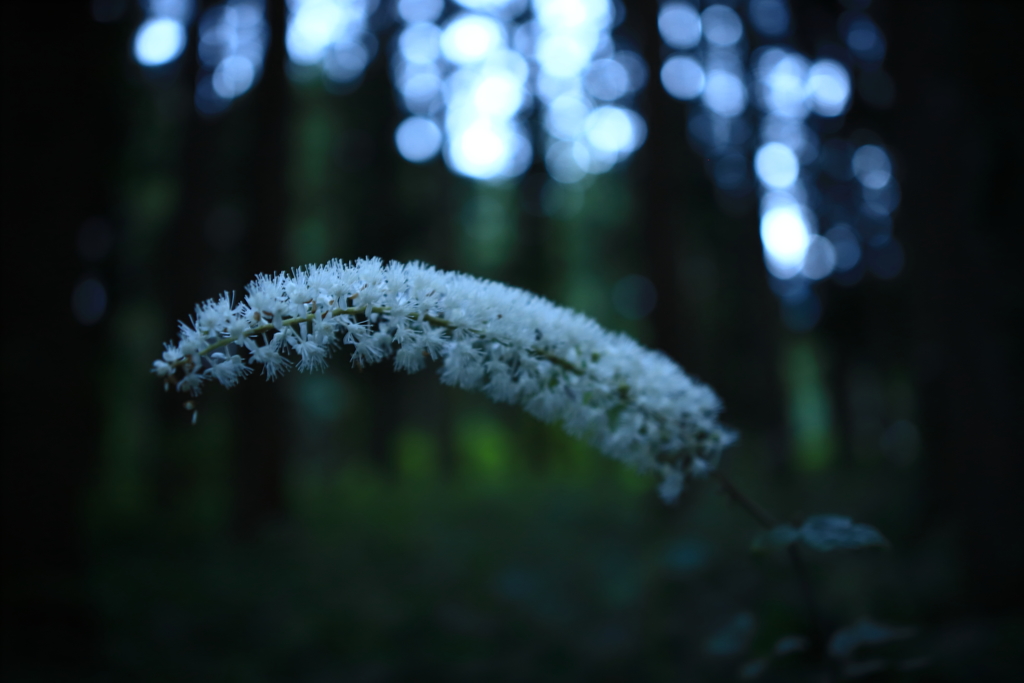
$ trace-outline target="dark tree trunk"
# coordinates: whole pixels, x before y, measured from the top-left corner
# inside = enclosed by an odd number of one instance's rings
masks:
[[[694,375],[716,387],[726,401],[728,422],[771,435],[776,460],[783,460],[785,421],[783,394],[778,375],[778,305],[767,286],[752,194],[730,200],[737,210],[726,216],[705,176],[703,158],[687,141],[687,106],[670,98],[660,82],[660,68],[670,51],[663,46],[656,19],[661,3],[652,0],[628,6],[626,34],[635,35],[650,73],[640,108],[648,126],[647,139],[634,160],[643,258],[647,274],[657,289],[657,304],[651,315],[656,347],[665,351]],[[700,307],[709,300],[726,306],[709,312]]]
[[[227,289],[235,291],[236,298],[244,296],[243,285],[257,273],[283,269],[283,239],[286,211],[286,166],[288,85],[284,73],[284,2],[268,2],[267,10],[270,38],[261,80],[220,115],[204,118],[191,107],[180,171],[181,187],[178,213],[166,238],[160,266],[162,296],[171,319],[187,319],[196,304]],[[284,444],[284,402],[277,387],[256,379],[244,391],[228,393],[234,480],[233,525],[235,532],[246,536],[283,512]],[[243,228],[237,242],[217,237],[219,213],[228,209]],[[191,93],[199,67],[195,50],[188,50],[182,70]],[[180,400],[167,401],[166,421],[183,422]],[[192,23],[190,45],[198,44],[197,22]],[[166,467],[176,467],[173,453],[163,458]],[[161,487],[173,486],[174,477],[166,477]],[[173,498],[177,491],[163,491],[164,497]],[[198,7],[197,16],[206,8]]]
[[[643,254],[646,272],[657,292],[657,303],[651,315],[657,346],[685,365],[694,359],[693,334],[686,332],[692,317],[678,286],[681,278],[681,232],[693,228],[684,221],[688,199],[682,195],[693,185],[684,184],[681,171],[685,165],[675,154],[678,150],[673,141],[677,129],[685,129],[685,120],[673,120],[672,113],[679,109],[660,84],[659,74],[664,52],[657,22],[659,2],[649,0],[629,7],[636,16],[630,19],[641,43],[642,54],[649,70],[643,113],[647,124],[647,138],[637,157],[637,191],[640,199]]]
[[[1021,268],[1022,240],[1020,202],[1024,187],[1021,165],[1024,149],[1019,110],[1005,94],[1019,80],[1022,63],[1017,32],[1024,16],[1016,3],[893,3],[891,19],[891,65],[899,88],[890,139],[905,161],[904,199],[896,230],[905,229],[914,339],[914,354],[922,412],[933,515],[958,520],[968,592],[978,607],[1018,613],[1024,604],[1024,539],[1019,523],[1024,517],[1024,442],[1020,403],[1021,368],[1019,334],[1024,325]]]
[[[285,262],[284,237],[287,214],[287,150],[289,86],[285,73],[285,45],[286,7],[283,1],[271,0],[266,7],[270,36],[262,80],[255,87],[250,104],[255,111],[255,131],[248,144],[250,176],[246,178],[245,198],[250,210],[249,231],[243,243],[243,280],[248,281],[255,273],[280,271],[292,265]],[[236,531],[246,533],[283,514],[286,445],[285,432],[285,402],[279,388],[259,378],[237,396],[234,405],[234,420],[237,431],[234,467],[236,479]]]

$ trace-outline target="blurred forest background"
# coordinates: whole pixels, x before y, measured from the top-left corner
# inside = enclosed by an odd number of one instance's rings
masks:
[[[393,0],[382,0],[364,17],[377,52],[357,73],[331,80],[287,53],[285,1],[267,0],[260,68],[225,102],[203,99],[199,18],[221,3],[201,1],[183,22],[187,43],[168,64],[141,65],[136,32],[162,3],[9,1],[3,7],[2,203],[5,292],[28,297],[4,321],[2,664],[5,680],[172,681],[700,681],[757,677],[758,661],[813,629],[784,556],[749,552],[757,527],[708,482],[696,482],[670,507],[658,500],[653,484],[521,413],[439,384],[430,371],[406,378],[380,366],[356,373],[340,356],[328,372],[207,392],[194,428],[176,396],[163,394],[148,367],[196,301],[241,287],[256,273],[335,258],[416,259],[525,287],[662,349],[724,398],[724,421],[743,435],[722,466],[741,487],[784,519],[835,512],[878,527],[893,544],[889,551],[806,556],[827,634],[865,618],[903,630],[899,640],[846,652],[778,654],[761,680],[1017,680],[1024,665],[1024,474],[1021,417],[1022,237],[1021,12],[1017,2],[726,1],[744,21],[745,51],[773,43],[847,65],[854,89],[841,114],[808,118],[816,134],[886,149],[901,190],[882,242],[861,233],[862,258],[843,270],[784,278],[766,271],[750,142],[738,142],[739,166],[719,163],[691,124],[701,104],[668,95],[658,71],[670,55],[656,0],[615,4],[614,41],[647,63],[648,77],[625,98],[639,145],[597,172],[562,170],[545,152],[540,101],[518,113],[534,154],[502,180],[467,177],[450,154],[413,164],[396,149],[396,127],[409,115],[392,79],[402,22]],[[851,16],[869,16],[883,48],[872,63],[847,25]],[[821,234],[840,197],[808,180]],[[789,7],[783,29],[756,21],[753,5]],[[728,120],[757,122],[754,103]],[[823,164],[802,160],[811,179]],[[449,1],[440,23],[461,9]]]

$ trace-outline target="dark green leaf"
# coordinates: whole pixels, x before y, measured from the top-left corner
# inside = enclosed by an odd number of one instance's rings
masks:
[[[907,638],[913,635],[915,629],[908,627],[897,627],[879,623],[869,619],[865,618],[835,632],[829,642],[828,651],[831,656],[838,658],[847,658],[862,646],[883,644],[896,640]]]
[[[879,531],[870,525],[855,523],[849,518],[836,515],[816,515],[807,519],[799,530],[800,537],[810,547],[820,551],[849,550],[871,547],[883,547],[889,544]]]

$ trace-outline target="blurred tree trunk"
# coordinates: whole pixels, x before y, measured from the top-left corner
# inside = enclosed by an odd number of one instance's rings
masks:
[[[658,294],[657,304],[651,315],[656,347],[665,351],[697,377],[715,387],[727,406],[726,421],[768,437],[775,461],[783,462],[786,447],[783,393],[778,372],[778,305],[767,285],[754,206],[743,207],[750,199],[736,198],[737,215],[726,216],[704,172],[703,158],[687,141],[686,105],[671,98],[660,83],[660,68],[668,52],[663,46],[656,19],[661,3],[651,0],[629,6],[625,30],[636,36],[649,71],[642,110],[648,126],[647,139],[634,160],[644,264]]]
[[[178,332],[175,320],[187,320],[197,302],[212,295],[208,274],[216,267],[213,263],[214,254],[204,233],[203,224],[210,211],[212,203],[210,196],[218,186],[219,170],[212,162],[216,140],[221,133],[222,126],[201,119],[190,105],[187,115],[188,122],[179,172],[179,199],[172,227],[163,238],[163,247],[158,253],[163,257],[157,267],[160,274],[160,297],[169,313],[167,338]],[[193,95],[199,61],[194,49],[187,49],[181,59],[180,78],[187,84],[187,92]],[[198,43],[198,21],[193,21],[189,26],[188,44],[190,48]],[[196,15],[200,16],[204,9],[204,2],[197,2]]]
[[[1019,525],[1024,516],[1024,441],[1022,437],[1020,329],[1024,328],[1021,256],[1023,249],[1020,203],[1024,185],[1021,167],[1024,150],[1019,108],[1011,108],[1005,90],[1018,82],[1022,67],[1017,30],[1024,18],[1019,3],[960,3],[894,3],[891,9],[891,64],[898,86],[892,133],[888,136],[906,164],[903,206],[897,220],[897,236],[905,232],[908,260],[905,276],[910,288],[910,311],[916,332],[913,344],[923,416],[924,447],[933,515],[956,521],[960,528],[967,591],[976,606],[1008,613],[1024,608],[1024,538]]]
[[[253,101],[248,103],[255,111],[255,129],[246,148],[248,175],[244,178],[250,230],[243,243],[242,278],[238,287],[258,273],[279,271],[294,265],[286,263],[284,238],[287,212],[287,140],[290,88],[285,75],[286,53],[285,49],[286,7],[282,0],[270,0],[266,5],[269,39],[262,78],[250,95]],[[234,469],[236,498],[235,530],[244,534],[283,514],[286,443],[285,401],[279,388],[259,378],[238,395],[234,403],[234,422],[238,431],[235,441]]]
[[[180,172],[180,196],[178,214],[165,241],[160,267],[163,296],[171,320],[187,318],[197,303],[226,289],[235,291],[236,299],[244,295],[243,285],[256,273],[284,269],[283,243],[286,203],[285,165],[288,88],[284,72],[284,3],[268,2],[267,10],[270,38],[261,81],[220,114],[206,119],[191,108]],[[284,402],[279,390],[263,380],[255,380],[244,391],[227,393],[232,426],[233,526],[236,533],[246,535],[283,513],[284,443]],[[242,225],[238,242],[216,238],[220,213],[230,211]],[[193,90],[199,65],[194,48],[189,50],[182,66],[183,76]],[[176,403],[165,420],[184,421]],[[163,459],[166,467],[176,468],[177,455],[168,453]],[[192,23],[189,45],[198,45],[197,22]],[[180,491],[163,490],[162,497],[174,498]],[[172,477],[159,484],[165,489],[179,478]],[[199,6],[197,17],[208,7]]]
[[[673,120],[674,103],[660,84],[659,74],[664,52],[657,22],[660,3],[655,0],[647,0],[632,6],[636,16],[631,19],[642,45],[642,55],[648,67],[648,80],[645,91],[646,106],[643,111],[647,125],[647,138],[637,157],[638,172],[636,176],[641,213],[642,244],[646,274],[654,284],[658,297],[651,319],[655,332],[656,345],[681,363],[691,366],[695,355],[691,322],[693,318],[678,287],[681,278],[681,232],[694,228],[685,221],[686,207],[692,200],[687,195],[693,187],[684,181],[682,170],[689,159],[679,158],[677,145],[672,144],[679,128],[685,131],[685,120]]]

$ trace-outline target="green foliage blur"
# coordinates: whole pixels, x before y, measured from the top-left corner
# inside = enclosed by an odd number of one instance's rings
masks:
[[[866,281],[852,289],[824,283],[825,316],[810,333],[786,330],[764,272],[752,199],[723,202],[685,138],[682,103],[669,114],[679,125],[659,138],[671,167],[655,166],[646,153],[602,176],[568,187],[547,179],[539,162],[522,179],[496,186],[453,177],[440,159],[418,166],[399,159],[391,138],[400,116],[380,59],[353,93],[332,94],[318,81],[264,82],[215,120],[195,115],[187,71],[149,76],[117,55],[107,103],[118,125],[103,177],[109,200],[98,212],[116,233],[116,247],[103,268],[111,299],[87,372],[95,392],[86,398],[97,417],[93,457],[75,500],[73,543],[82,568],[66,585],[41,573],[4,591],[9,605],[57,594],[83,608],[91,645],[81,675],[31,662],[14,671],[22,680],[169,681],[457,681],[1008,680],[1022,667],[1024,620],[1011,593],[985,594],[985,565],[1002,546],[977,535],[976,500],[949,494],[963,468],[933,401],[927,324],[914,323],[929,265],[913,266],[927,237],[908,170],[904,212],[895,221],[909,251],[907,273],[892,282]],[[804,555],[822,619],[815,627],[784,551],[750,549],[761,530],[710,481],[693,481],[675,506],[659,501],[653,479],[636,474],[520,412],[438,384],[431,369],[410,377],[379,367],[356,371],[340,351],[325,374],[287,376],[271,385],[253,377],[229,392],[217,387],[203,395],[194,428],[178,396],[166,395],[147,368],[195,301],[244,286],[254,271],[369,255],[430,263],[526,287],[667,352],[724,398],[724,421],[742,434],[722,468],[750,496],[796,527],[811,514],[840,514],[880,529],[890,548]],[[614,294],[616,283],[639,273],[659,286],[655,313],[638,319]],[[127,24],[103,39],[111,55],[126,41]],[[654,197],[652,177],[670,179],[671,197]],[[831,655],[820,648],[837,632],[848,637]],[[656,272],[665,244],[671,270]],[[669,208],[652,218],[655,201]]]
[[[123,295],[111,318],[111,348],[105,356],[104,427],[99,472],[88,504],[91,556],[89,590],[99,616],[103,657],[113,676],[154,680],[731,680],[783,637],[809,633],[808,619],[784,556],[752,556],[748,547],[758,529],[709,482],[695,482],[675,507],[660,503],[649,481],[518,412],[437,385],[429,370],[416,377],[393,376],[387,368],[352,371],[341,352],[326,375],[289,376],[275,384],[284,430],[280,505],[270,505],[255,521],[239,520],[237,471],[249,467],[238,432],[263,430],[219,388],[202,397],[199,425],[161,404],[158,383],[144,372],[175,316],[144,288]],[[857,654],[910,677],[939,668],[957,678],[955,664],[977,648],[1002,648],[1000,626],[929,621],[960,582],[953,527],[923,522],[917,400],[899,360],[863,361],[846,370],[850,432],[839,432],[828,338],[822,333],[790,334],[780,326],[763,291],[756,333],[768,351],[736,349],[728,339],[750,325],[729,301],[750,305],[743,287],[763,274],[743,274],[729,247],[751,220],[721,215],[701,177],[693,175],[690,203],[698,206],[685,229],[679,296],[693,298],[689,345],[727,404],[725,418],[744,434],[724,464],[752,495],[785,516],[837,511],[879,526],[894,543],[891,551],[811,557],[812,577],[832,629],[866,616],[917,629],[906,642]],[[284,264],[379,253],[402,259],[416,258],[522,284],[650,342],[652,326],[614,311],[611,292],[618,277],[644,269],[637,203],[643,199],[627,168],[570,188],[533,175],[519,185],[488,186],[455,178],[437,161],[420,168],[394,159],[385,125],[369,128],[368,92],[333,98],[316,83],[291,84]],[[153,99],[188,95],[140,88],[122,172],[123,249],[133,268],[158,257],[157,242],[182,195],[173,160],[181,120],[162,119]],[[204,235],[226,229],[216,221],[245,222],[247,196],[229,185],[245,146],[259,141],[235,138],[248,114],[243,103],[212,126],[222,130],[202,162],[226,166],[225,187],[202,189],[212,208]],[[203,296],[238,286],[251,275],[231,266],[232,250],[213,250],[203,281]],[[795,654],[778,658],[765,675],[808,675],[818,666]],[[764,400],[780,402],[767,418],[756,413]],[[968,640],[959,652],[941,643]],[[396,203],[386,210],[379,202],[383,193]],[[747,376],[752,363],[771,364]],[[253,378],[233,393],[252,391]],[[738,616],[747,627],[729,632]]]

